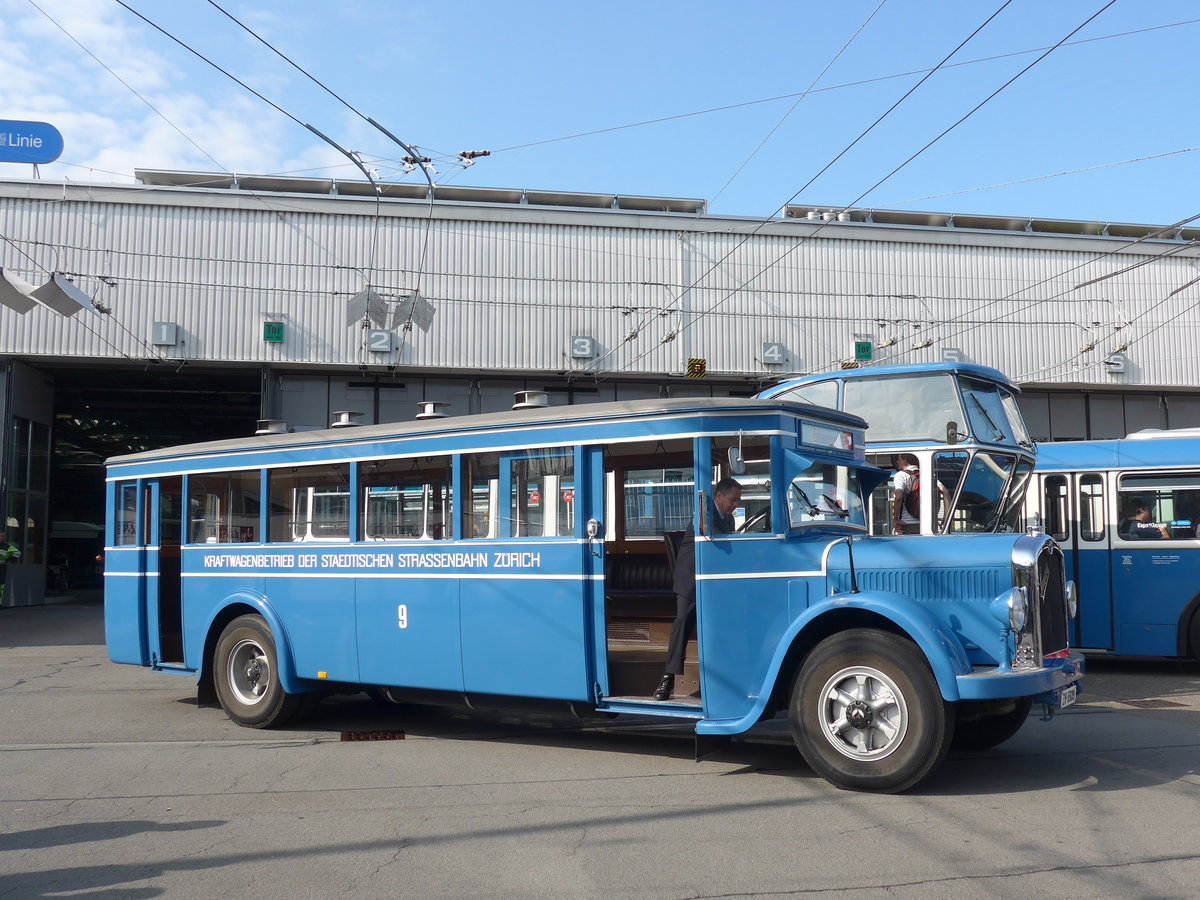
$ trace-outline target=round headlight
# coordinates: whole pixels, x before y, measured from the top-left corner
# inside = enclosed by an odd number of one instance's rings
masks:
[[[997,597],[991,604],[991,610],[994,616],[1001,622],[1006,624],[1011,631],[1020,632],[1025,626],[1027,620],[1028,608],[1027,596],[1024,588],[1014,587]]]
[[[1067,614],[1069,619],[1075,619],[1078,609],[1078,589],[1076,583],[1072,580],[1068,580],[1066,586],[1066,598]]]

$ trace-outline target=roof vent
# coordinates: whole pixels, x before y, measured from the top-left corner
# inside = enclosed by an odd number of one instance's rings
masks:
[[[332,428],[340,428],[357,426],[361,424],[361,419],[364,413],[356,411],[343,410],[334,412],[335,419],[330,426]]]
[[[448,401],[419,401],[418,404],[419,411],[415,418],[421,420],[443,418],[447,417],[446,413],[440,410],[451,405]]]
[[[276,434],[283,434],[290,433],[294,430],[285,421],[270,419],[259,419],[257,425],[255,435]]]
[[[515,410],[549,407],[549,396],[547,392],[543,391],[530,390],[515,392],[516,401],[511,409]]]

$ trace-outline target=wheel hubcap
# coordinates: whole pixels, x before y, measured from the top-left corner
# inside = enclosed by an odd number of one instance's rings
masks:
[[[879,760],[889,755],[901,744],[908,728],[909,718],[904,696],[894,682],[883,672],[866,666],[856,666],[843,669],[827,680],[819,695],[819,718],[825,738],[843,755],[859,761]]]
[[[271,684],[271,672],[270,661],[262,647],[255,641],[246,639],[237,643],[229,655],[228,668],[228,679],[231,689],[241,703],[248,705],[254,705],[262,700]]]

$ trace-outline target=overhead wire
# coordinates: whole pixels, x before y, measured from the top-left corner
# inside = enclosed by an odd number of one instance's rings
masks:
[[[1014,186],[1061,177],[1085,173],[1118,166],[1164,158],[1199,151],[1200,146],[1182,149],[1068,170],[1060,172],[1036,176],[1004,182],[902,200],[890,201],[877,205],[881,208],[890,208],[928,200],[939,199],[971,193]]]
[[[881,0],[878,4],[829,60],[804,91],[799,94],[788,109],[762,139],[754,149],[729,177],[717,192],[708,201],[712,203],[718,199],[769,141],[805,98],[809,95],[824,76],[840,58],[885,5],[888,0]]]
[[[998,303],[1006,301],[1035,288],[1062,278],[1076,271],[1099,262],[1140,243],[1179,229],[1200,218],[1200,212],[1182,220],[1126,242],[1092,258],[1011,292],[1002,297],[988,301],[972,313],[977,315],[983,310]],[[1051,302],[1075,291],[1078,285],[1072,285],[1049,297],[1038,299],[1003,314],[991,321],[996,322],[1028,310],[1043,303]],[[969,333],[984,325],[979,324],[939,337],[944,341]],[[958,315],[929,328],[913,338],[927,335],[935,329],[960,320]],[[1167,248],[1162,255],[1172,255],[1190,247],[1191,243],[1177,247]],[[911,348],[901,354],[911,352]]]
[[[1109,0],[1102,7],[1088,17],[1054,45],[1021,69],[964,114],[849,203],[844,206],[842,211],[852,208],[865,197],[884,183],[960,125],[1041,61],[1112,6],[1117,0]],[[797,250],[822,230],[823,225],[819,225],[744,283],[741,288],[746,287],[784,258]],[[784,206],[789,204],[867,133],[865,131],[791,197]],[[692,316],[690,320],[681,323],[677,333],[693,326],[715,308],[727,301],[732,293],[700,313]],[[949,55],[952,56],[1008,5],[1011,0],[1007,1]],[[655,349],[651,347],[633,361],[637,362]],[[930,77],[926,76],[913,89]],[[903,96],[911,94],[912,89]],[[741,245],[742,241],[734,249]]]
[[[789,204],[872,131],[983,29],[1011,4],[1012,0],[1005,1],[994,11],[932,69],[928,71],[881,114],[830,160],[784,203],[778,208],[785,208]],[[739,240],[719,259],[691,282],[696,285],[719,267],[764,227],[775,220],[773,212],[771,217],[765,218]],[[745,281],[737,290],[743,289],[821,230],[819,225],[816,230],[800,240],[797,244]],[[664,342],[674,339],[691,325],[703,318],[706,313],[702,313],[688,322],[681,321],[678,328],[664,336]],[[634,358],[628,365],[635,364],[657,348],[651,347]],[[718,307],[732,296],[732,291],[707,311]],[[611,352],[597,362],[610,356]]]
[[[420,264],[417,269],[422,268],[428,251],[429,235],[428,224],[432,221],[434,205],[434,184],[427,168],[420,164],[421,155],[416,148],[403,141],[375,120],[360,111],[301,66],[295,62],[234,16],[228,12],[213,0],[207,0],[211,5],[328,94],[347,109],[379,131],[399,146],[414,159],[414,163],[423,173],[427,181],[429,190],[427,224],[420,254]],[[418,274],[416,291],[420,291],[420,278]],[[411,314],[407,326],[411,329]]]
[[[533,147],[688,118],[796,98],[802,92],[796,92],[682,113],[539,140],[492,150],[492,154]],[[1061,46],[1075,46],[1200,23],[1200,18],[1071,41]],[[863,86],[929,72],[929,69],[917,69],[813,89],[808,93],[821,93]],[[955,68],[1000,60],[1043,51],[1048,47],[1037,47],[947,64],[940,68]]]

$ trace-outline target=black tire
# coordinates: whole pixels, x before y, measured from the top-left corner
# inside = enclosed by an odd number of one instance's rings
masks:
[[[218,700],[229,718],[240,725],[256,728],[281,726],[294,718],[304,705],[305,695],[286,693],[279,679],[277,646],[265,620],[255,613],[236,618],[225,627],[217,643],[213,658],[213,677]]]
[[[837,787],[852,790],[893,793],[910,789],[930,775],[944,758],[954,733],[954,706],[943,700],[932,672],[919,648],[907,638],[872,629],[859,629],[834,635],[821,642],[807,657],[793,687],[789,711],[794,739],[804,759],[816,772]]]
[[[1016,698],[1014,709],[1002,714],[981,716],[975,721],[965,721],[959,720],[956,724],[952,745],[957,750],[979,751],[992,748],[1013,737],[1025,723],[1031,710],[1033,701],[1031,697]]]

